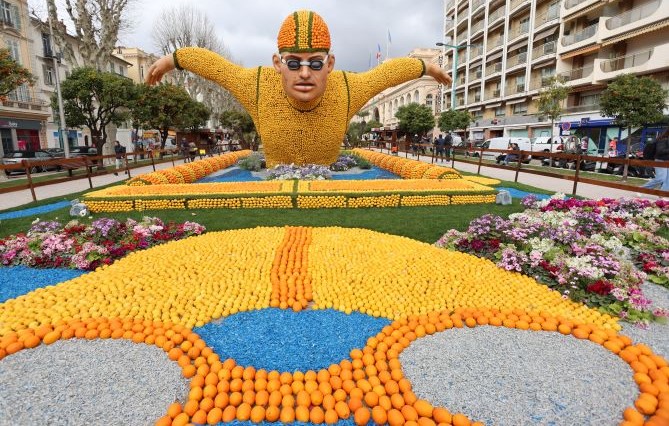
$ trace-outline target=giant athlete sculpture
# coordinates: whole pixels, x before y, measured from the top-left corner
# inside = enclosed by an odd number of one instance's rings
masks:
[[[451,83],[451,77],[435,64],[427,64],[419,59],[405,57],[388,60],[373,69],[361,73],[334,71],[335,57],[330,51],[330,36],[328,28],[321,16],[309,10],[298,10],[284,20],[277,37],[278,53],[273,55],[273,67],[243,68],[204,48],[193,47],[181,48],[157,61],[149,68],[146,79],[147,84],[155,84],[161,80],[163,75],[175,68],[188,70],[216,82],[233,94],[250,114],[262,139],[268,166],[279,164],[317,164],[328,165],[336,161],[349,121],[366,102],[384,89],[427,75],[446,85]]]

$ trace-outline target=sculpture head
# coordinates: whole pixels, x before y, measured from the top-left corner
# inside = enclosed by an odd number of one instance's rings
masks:
[[[328,28],[322,17],[314,12],[306,10],[300,10],[291,14],[283,21],[277,37],[278,54],[273,54],[273,64],[275,69],[281,76],[283,88],[288,97],[299,102],[307,103],[319,99],[325,92],[328,74],[333,70],[335,61],[334,55],[330,54],[330,36]]]

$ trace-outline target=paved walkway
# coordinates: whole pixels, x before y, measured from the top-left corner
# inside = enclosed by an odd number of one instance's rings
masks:
[[[42,186],[35,188],[36,195],[38,200],[54,197],[63,197],[71,200],[70,194],[90,189],[86,177],[78,180],[55,184]],[[570,195],[572,191],[573,181],[524,173],[520,173],[518,182],[550,191],[561,192]],[[588,184],[579,183],[577,187],[577,195],[594,199],[607,197],[616,198],[626,197],[631,198],[636,196],[634,191],[628,191]],[[32,202],[32,197],[29,189],[3,194],[0,198],[0,210],[17,207]],[[514,181],[515,171],[486,167],[482,167],[480,175],[510,181]],[[93,186],[98,187],[125,180],[125,175],[114,176],[113,174],[92,177]],[[476,174],[477,165],[469,164],[456,161],[455,169]],[[132,176],[153,171],[151,165],[131,169]],[[157,170],[172,167],[172,161],[155,165]],[[430,163],[431,157],[422,155],[419,160]],[[450,162],[442,163],[440,162],[436,164],[450,167]],[[177,159],[174,164],[183,164],[183,159]],[[647,198],[656,199],[653,195]],[[415,159],[413,155],[407,157]]]
[[[37,187],[35,189],[37,200],[42,200],[54,197],[63,197],[71,200],[70,194],[79,192],[89,190],[88,178],[84,178],[61,183],[54,184]],[[29,189],[1,194],[0,197],[0,210],[17,207],[32,202],[32,197]],[[91,177],[94,188],[104,186],[116,182],[120,182],[126,179],[126,175],[121,172],[117,177],[111,174]],[[152,166],[148,164],[149,165],[131,169],[131,176],[135,176],[153,171]],[[160,164],[156,164],[156,170],[164,169],[173,167],[172,162],[168,161]],[[183,164],[183,159],[175,159],[175,165]]]

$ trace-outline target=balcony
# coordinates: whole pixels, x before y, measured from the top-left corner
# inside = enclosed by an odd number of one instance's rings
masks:
[[[525,51],[514,56],[508,57],[507,60],[507,70],[519,65],[525,65],[527,61],[527,54]]]
[[[510,9],[508,10],[512,11],[519,7],[519,6],[524,4],[528,4],[530,3],[524,0],[512,0],[510,4]]]
[[[563,109],[564,114],[565,113],[576,113],[594,111],[598,111],[600,110],[600,106],[598,102],[594,103],[592,103],[580,105],[569,106]]]
[[[497,9],[489,14],[488,21],[488,27],[490,27],[496,21],[500,18],[504,16],[505,12],[505,8],[506,7],[502,6]]]
[[[456,105],[459,106],[464,106],[464,98],[462,98],[458,97],[457,99],[456,97]]]
[[[35,98],[26,98],[16,99],[12,92],[9,97],[1,102],[4,107],[26,110],[41,111],[47,111],[47,105],[45,101]],[[13,96],[15,99],[12,99]]]
[[[558,23],[559,17],[559,9],[554,9],[549,11],[535,18],[535,29],[547,24],[554,22],[554,23]]]
[[[487,46],[488,53],[503,45],[503,36],[501,35],[488,41]]]
[[[508,95],[512,95],[520,93],[524,93],[525,89],[525,84],[514,84],[516,85],[511,84],[506,86],[505,94]]]
[[[669,7],[666,0],[654,0],[612,17],[605,20],[605,24],[600,33],[601,39],[605,41],[608,38],[622,34],[630,30],[642,28],[647,25],[653,24],[669,18]]]
[[[467,39],[468,35],[466,29],[464,32],[457,37],[457,43],[458,45],[464,43]]]
[[[455,0],[451,0],[446,3],[445,9],[447,12],[451,10],[455,5]]]
[[[476,46],[475,46],[470,49],[470,61],[481,56],[483,52],[483,50],[482,46],[478,45]]]
[[[568,35],[562,37],[562,45],[566,47],[585,41],[592,38],[597,34],[598,30],[599,24],[594,24]]]
[[[476,69],[478,70],[472,71],[472,77],[471,75],[470,83],[481,78],[482,77],[482,73],[481,69]]]
[[[530,85],[531,90],[538,90],[543,88],[548,87],[552,84],[551,83],[552,76],[547,76],[541,77],[535,76],[534,78],[533,76],[531,87]]]
[[[479,20],[479,21],[472,25],[470,29],[470,34],[471,32],[472,36],[477,32],[483,29],[483,25],[484,21],[483,20]]]
[[[485,0],[475,0],[472,2],[472,6],[471,8],[472,12],[474,12],[481,6],[485,4]]]
[[[631,53],[624,57],[605,60],[595,60],[594,77],[594,81],[604,82],[610,80],[623,73],[642,74],[654,73],[663,70],[669,69],[669,42],[665,42],[650,49]]]
[[[557,52],[556,45],[557,44],[554,40],[543,44],[534,48],[532,52],[532,61],[535,61],[543,57],[551,56],[555,56],[556,50]]]
[[[486,100],[490,100],[499,98],[501,94],[501,90],[498,88],[496,89],[494,89],[486,91]]]
[[[595,1],[591,0],[565,0],[563,6],[565,11],[568,11],[569,14],[573,13],[591,4],[600,1],[598,0]],[[570,10],[573,9],[575,10]]]
[[[571,86],[574,86],[582,84],[592,84],[592,77],[594,69],[594,65],[590,65],[580,68],[576,68],[569,71],[565,72],[559,74],[562,79]]]
[[[510,37],[509,41],[513,40],[521,36],[528,34],[529,30],[529,21],[528,23],[527,21],[522,23],[518,26],[511,30]]]
[[[503,63],[499,62],[486,66],[486,77],[488,77],[492,75],[493,74],[501,72],[502,68],[502,64]]]

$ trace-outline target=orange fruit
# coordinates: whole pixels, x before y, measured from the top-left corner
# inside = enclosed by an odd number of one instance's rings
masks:
[[[223,411],[218,407],[214,407],[208,412],[207,417],[207,423],[211,425],[218,424],[222,419],[223,415]]]
[[[471,426],[471,422],[464,414],[458,413],[452,416],[452,425],[455,426]]]
[[[387,423],[391,426],[403,426],[406,420],[400,411],[396,409],[392,409],[388,411],[387,416]]]
[[[259,423],[263,421],[265,418],[265,409],[261,406],[256,406],[252,408],[250,415],[250,420],[255,423]]]
[[[280,415],[280,411],[278,407],[276,406],[268,406],[265,412],[265,416],[266,420],[270,422],[274,422],[278,420]]]
[[[171,419],[173,419],[179,414],[182,412],[182,407],[180,403],[176,402],[174,403],[173,403],[168,407],[167,414]]]
[[[172,418],[166,415],[158,419],[154,425],[155,426],[171,426],[172,424]]]
[[[183,413],[184,413],[189,417],[191,417],[199,408],[199,402],[194,400],[190,400],[186,402],[186,403],[183,407]]]
[[[435,407],[433,411],[432,415],[436,423],[441,424],[439,423],[444,423],[448,424],[452,422],[452,415],[447,409],[439,407]]]
[[[250,417],[252,409],[250,405],[246,403],[242,403],[237,408],[236,419],[242,421],[246,421],[250,419]]]
[[[415,422],[418,418],[419,416],[416,410],[413,406],[409,405],[404,405],[401,410],[401,413],[406,421],[413,421]]]
[[[415,402],[413,406],[417,413],[420,417],[432,417],[433,407],[430,403],[424,400],[419,399]]]
[[[199,410],[195,412],[195,413],[191,418],[191,422],[194,423],[198,424],[202,424],[206,423],[207,418],[207,414],[204,410]]]
[[[374,422],[378,425],[384,425],[388,420],[388,412],[380,406],[377,406],[372,409],[372,418]]]
[[[231,405],[228,405],[223,411],[222,421],[225,422],[230,422],[236,419],[236,407]]]
[[[630,407],[628,407],[624,410],[623,414],[623,418],[628,421],[634,424],[642,425],[645,421],[645,417],[634,408]]]
[[[177,416],[177,417],[172,420],[172,426],[184,426],[188,424],[190,420],[190,418],[186,413],[182,413],[178,415]]]
[[[354,421],[356,425],[361,426],[365,426],[368,424],[370,417],[370,413],[368,409],[364,407],[358,407],[354,412]],[[385,421],[382,423],[381,424],[385,423]]]
[[[283,423],[292,423],[295,419],[295,410],[291,407],[284,407],[281,409],[280,416],[280,421]]]

